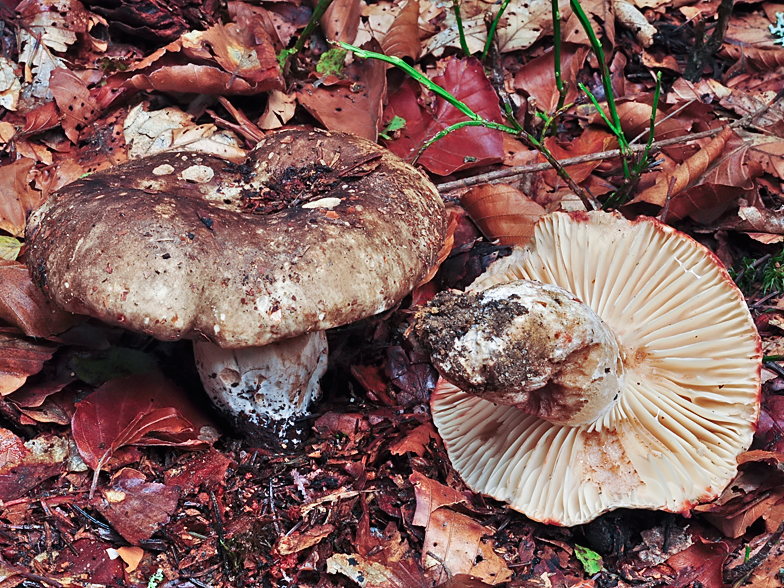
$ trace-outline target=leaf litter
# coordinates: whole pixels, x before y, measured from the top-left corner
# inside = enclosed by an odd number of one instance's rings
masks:
[[[730,17],[724,42],[695,83],[682,78],[695,34],[713,17],[719,3],[582,2],[590,22],[606,49],[623,130],[644,144],[653,114],[657,164],[643,174],[624,213],[658,215],[706,243],[736,274],[764,339],[767,354],[760,421],[751,451],[741,456],[740,474],[716,501],[695,507],[689,516],[619,510],[573,530],[535,523],[469,490],[451,467],[427,409],[436,374],[423,351],[405,335],[412,309],[445,288],[463,288],[513,244],[524,244],[537,217],[552,210],[582,207],[568,185],[521,140],[484,127],[465,127],[428,146],[417,159],[450,203],[450,237],[438,268],[400,308],[330,333],[331,366],[322,383],[326,398],[281,449],[234,437],[204,400],[187,345],[157,342],[62,313],[44,299],[25,270],[23,234],[28,217],[52,192],[82,175],[161,150],[195,150],[238,163],[266,129],[306,123],[377,139],[409,161],[439,131],[466,118],[442,98],[380,62],[347,56],[342,67],[316,70],[331,38],[401,57],[489,121],[505,124],[505,107],[526,128],[539,132],[560,101],[553,72],[551,3],[509,3],[484,64],[477,59],[500,3],[466,0],[459,4],[471,57],[463,54],[450,1],[336,1],[305,48],[281,71],[276,55],[302,33],[313,9],[301,1],[229,2],[224,14],[215,3],[128,3],[26,0],[7,10],[0,67],[0,258],[0,572],[3,586],[130,586],[477,587],[503,584],[516,587],[782,586],[784,505],[781,474],[784,452],[784,294],[775,272],[784,234],[783,51],[769,31],[780,5],[745,1]],[[563,4],[562,58],[566,108],[545,143],[574,179],[598,198],[622,185],[617,156],[599,155],[617,147],[605,122],[577,85],[581,82],[603,102],[603,92],[587,37],[568,6]],[[662,98],[654,114],[652,70],[663,73]]]

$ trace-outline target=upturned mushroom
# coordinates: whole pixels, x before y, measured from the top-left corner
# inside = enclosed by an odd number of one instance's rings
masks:
[[[414,327],[441,376],[431,400],[432,415],[453,465],[471,489],[492,496],[533,519],[568,526],[584,523],[607,511],[623,507],[681,512],[717,496],[737,473],[736,457],[751,444],[759,409],[761,343],[743,297],[717,258],[695,240],[653,219],[626,220],[617,213],[551,213],[538,221],[531,244],[494,264],[463,293],[444,292],[418,313]]]
[[[432,268],[445,238],[446,222],[443,203],[433,185],[419,172],[373,142],[342,133],[295,129],[269,134],[241,165],[194,153],[164,153],[95,173],[62,189],[32,216],[27,232],[28,264],[35,282],[62,308],[165,340],[193,339],[198,370],[208,394],[239,426],[252,429],[303,414],[319,392],[319,380],[326,367],[327,345],[324,330],[350,323],[394,307]]]

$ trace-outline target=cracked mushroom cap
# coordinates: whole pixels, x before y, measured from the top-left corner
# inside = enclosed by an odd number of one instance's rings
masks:
[[[241,165],[194,153],[162,153],[91,175],[60,190],[34,216],[28,228],[28,264],[35,280],[60,307],[166,340],[205,338],[225,348],[260,346],[306,332],[323,330],[352,322],[393,307],[429,272],[443,243],[446,229],[444,206],[435,188],[421,173],[375,143],[344,133],[294,129],[269,134]]]
[[[742,295],[716,257],[693,239],[653,219],[626,220],[618,214],[596,212],[548,215],[538,222],[531,244],[494,264],[470,286],[469,293],[448,303],[470,309],[451,314],[457,323],[454,347],[433,360],[442,375],[431,400],[433,418],[455,468],[472,489],[509,503],[511,507],[538,521],[569,526],[587,522],[607,511],[623,507],[683,512],[696,503],[714,499],[737,474],[736,456],[750,446],[759,410],[761,343]],[[604,323],[617,341],[619,365],[617,371],[606,357],[587,361],[583,355],[600,339],[591,339],[595,323],[567,319],[548,328],[551,338],[585,339],[589,344],[549,340],[544,346],[544,360],[533,356],[523,376],[536,384],[528,388],[501,383],[509,370],[503,366],[505,359],[519,357],[522,352],[511,343],[512,334],[525,329],[517,318],[499,318],[499,310],[512,304],[560,307],[568,297],[580,300]],[[535,379],[543,374],[556,384],[553,389],[574,400],[574,390],[612,371],[608,386],[620,393],[585,423],[584,413],[552,393],[546,403]],[[435,323],[417,328],[432,348],[443,343],[447,308],[442,305],[425,311]],[[533,280],[561,287],[550,298],[536,293],[537,301],[527,300],[518,280]],[[567,365],[574,357],[584,369],[571,391],[560,383],[570,380]],[[485,355],[480,367],[466,358],[474,352]],[[472,331],[472,312],[480,326]]]

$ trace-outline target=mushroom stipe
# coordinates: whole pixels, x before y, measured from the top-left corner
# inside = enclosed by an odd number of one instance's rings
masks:
[[[496,262],[463,293],[442,293],[417,315],[415,329],[442,376],[431,399],[432,415],[453,465],[471,489],[492,496],[533,519],[568,526],[588,522],[603,513],[621,507],[681,512],[718,496],[737,473],[736,457],[751,444],[759,411],[761,342],[743,297],[717,258],[695,240],[653,219],[626,220],[618,214],[595,212],[545,215],[536,226],[531,244]]]
[[[318,395],[318,379],[325,365],[326,339],[320,331],[359,320],[395,306],[428,274],[444,241],[447,226],[443,202],[432,184],[421,173],[375,143],[343,133],[292,129],[269,134],[241,165],[195,153],[163,153],[90,175],[63,188],[33,215],[27,229],[28,262],[33,278],[60,307],[164,340],[195,339],[204,387],[238,424],[254,425],[303,413],[308,400]],[[295,347],[307,350],[306,372],[276,373],[275,346],[266,349],[257,366],[249,366],[249,349],[301,336],[307,340],[285,345],[288,358]],[[224,349],[244,349],[242,357],[207,347],[213,344]],[[280,386],[263,386],[263,382],[280,381]],[[279,390],[288,380],[291,390]]]

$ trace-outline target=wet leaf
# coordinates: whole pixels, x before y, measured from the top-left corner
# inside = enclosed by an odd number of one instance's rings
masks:
[[[542,55],[533,59],[521,67],[516,74],[514,80],[515,89],[524,91],[536,101],[536,107],[547,113],[553,113],[559,101],[559,95],[555,80],[553,51],[549,50]],[[578,95],[577,74],[581,69],[589,51],[589,47],[572,43],[564,43],[562,47],[561,62],[562,80],[567,89],[565,101],[566,105],[573,103]]]
[[[29,441],[24,442],[10,431],[4,429],[0,429],[0,493],[0,500],[7,501],[17,499],[45,480],[62,472],[64,465],[64,461],[68,455],[68,442],[63,438],[48,434],[41,435]]]

